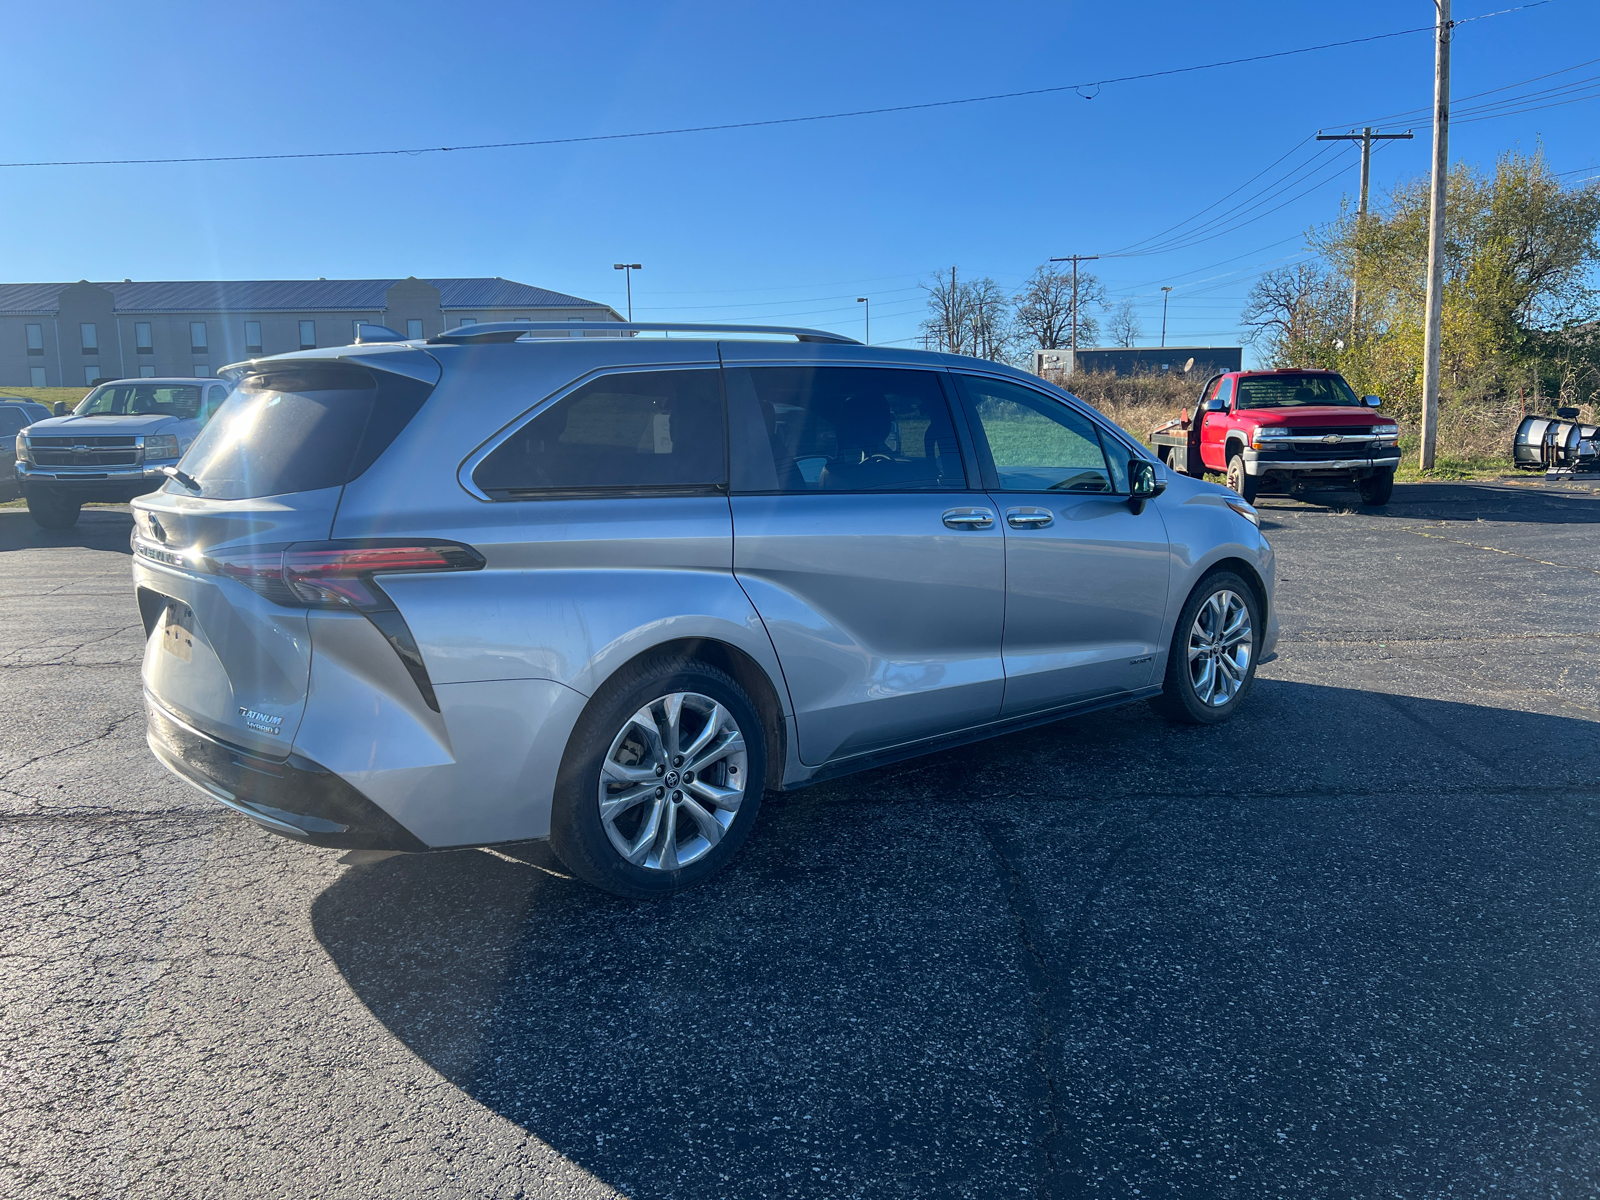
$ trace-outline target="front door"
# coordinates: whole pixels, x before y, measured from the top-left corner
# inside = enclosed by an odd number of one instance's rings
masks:
[[[1234,379],[1230,376],[1211,381],[1204,391],[1197,409],[1197,419],[1201,420],[1201,457],[1206,468],[1215,471],[1225,471],[1227,467],[1226,452],[1226,437],[1231,424],[1229,409],[1232,398]],[[1216,411],[1208,411],[1207,404],[1220,400],[1221,407]]]
[[[1002,715],[1015,716],[1113,697],[1154,683],[1154,658],[1162,647],[1169,573],[1169,546],[1164,520],[1154,503],[1135,515],[1127,500],[1127,446],[1060,399],[1018,384],[976,376],[960,376],[982,442],[979,452],[988,487],[1005,524],[1007,597],[1003,653],[1006,681]]]
[[[1004,538],[990,500],[967,475],[940,373],[876,367],[752,365],[727,367],[735,572],[765,624],[779,658],[795,712],[800,759],[813,766],[991,722],[998,716],[1003,690]]]

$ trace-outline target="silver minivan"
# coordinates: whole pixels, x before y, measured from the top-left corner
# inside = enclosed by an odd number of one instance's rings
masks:
[[[614,324],[589,327],[481,324],[416,342],[370,326],[358,344],[254,360],[227,370],[234,389],[163,488],[135,501],[134,576],[148,641],[143,666],[150,748],[177,775],[272,831],[324,847],[413,852],[545,839],[574,874],[617,895],[651,899],[696,883],[725,865],[751,830],[762,795],[1112,705],[1150,699],[1172,719],[1213,724],[1236,712],[1276,639],[1273,557],[1253,508],[1222,486],[1171,474],[1132,438],[1068,394],[1016,369],[958,356],[865,346],[817,330]]]

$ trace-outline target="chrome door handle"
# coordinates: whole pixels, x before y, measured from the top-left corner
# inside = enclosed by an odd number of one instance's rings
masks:
[[[1040,528],[1050,526],[1053,522],[1053,514],[1048,510],[1036,508],[1020,508],[1007,511],[1006,518],[1008,524],[1015,528]]]
[[[994,524],[994,515],[992,511],[980,508],[958,509],[946,510],[942,517],[944,525],[953,529],[967,528],[974,529],[988,529]]]

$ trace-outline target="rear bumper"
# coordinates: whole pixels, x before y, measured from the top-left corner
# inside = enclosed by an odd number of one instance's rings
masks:
[[[147,741],[153,753],[169,770],[208,795],[273,832],[314,845],[343,849],[364,849],[420,852],[428,847],[348,782],[309,759],[292,754],[283,760],[268,759],[197,730],[169,711],[146,691]]]
[[[1290,474],[1311,474],[1322,473],[1348,475],[1352,474],[1365,475],[1377,470],[1397,468],[1400,460],[1399,450],[1378,455],[1346,459],[1294,459],[1291,452],[1262,452],[1248,449],[1243,452],[1244,468],[1247,475],[1256,476],[1279,473]]]

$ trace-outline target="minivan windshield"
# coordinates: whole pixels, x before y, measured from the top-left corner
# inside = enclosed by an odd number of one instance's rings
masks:
[[[1236,409],[1252,409],[1333,406],[1360,407],[1361,402],[1340,375],[1329,373],[1246,375],[1239,378]]]
[[[100,386],[83,399],[73,411],[78,416],[125,415],[159,415],[190,419],[198,414],[201,401],[201,387],[197,385],[114,383]]]
[[[413,417],[432,389],[421,382],[338,362],[276,369],[245,377],[211,417],[182,461],[182,469],[199,487],[198,493],[174,481],[165,490],[223,500],[236,500],[317,490],[345,484],[365,470]]]

